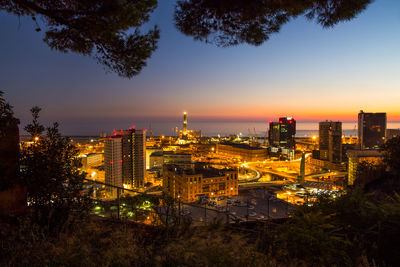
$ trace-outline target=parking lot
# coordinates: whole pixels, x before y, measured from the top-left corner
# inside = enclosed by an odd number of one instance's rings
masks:
[[[216,220],[233,222],[238,221],[263,220],[270,218],[274,219],[287,217],[289,213],[295,209],[294,207],[286,202],[279,199],[263,189],[243,189],[245,190],[240,190],[239,195],[229,198],[222,197],[210,199],[205,199],[200,202],[189,204],[183,204],[182,209],[182,214],[192,217],[193,222],[203,223]]]

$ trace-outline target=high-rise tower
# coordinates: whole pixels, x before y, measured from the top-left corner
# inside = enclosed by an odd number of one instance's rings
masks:
[[[360,149],[369,149],[376,148],[381,145],[385,142],[385,138],[386,126],[387,120],[386,113],[364,113],[362,110],[358,115],[358,131],[359,145]]]
[[[145,152],[146,134],[145,130],[139,130],[131,129],[129,130],[122,130],[114,133],[113,137],[107,139],[105,147],[105,175],[106,183],[117,186],[130,188],[137,187],[144,187],[145,167]]]
[[[278,122],[274,122],[270,121],[269,136],[269,142],[270,146],[283,147],[281,148],[295,149],[295,144],[296,124],[296,120],[290,117],[281,117]]]
[[[187,114],[186,110],[183,114],[183,134],[186,135],[187,133]]]
[[[320,158],[323,160],[327,160],[334,163],[340,163],[342,159],[342,122],[324,121],[326,122],[319,122],[319,142]]]
[[[122,136],[114,136],[106,139],[105,144],[104,162],[105,174],[105,183],[116,186],[121,187],[123,186],[122,154]],[[105,188],[111,195],[115,196],[117,191],[110,187]]]

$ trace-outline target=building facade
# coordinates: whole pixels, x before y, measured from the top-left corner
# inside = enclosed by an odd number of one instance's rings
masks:
[[[348,162],[348,183],[349,185],[353,185],[355,180],[357,177],[357,169],[360,163],[363,162],[377,164],[381,163],[383,158],[383,154],[381,151],[377,150],[350,150],[347,152]]]
[[[274,122],[270,121],[269,126],[269,134],[268,138],[270,146],[272,146],[291,149],[291,150],[295,150],[295,144],[296,124],[296,120],[290,117],[281,117],[278,122]]]
[[[333,163],[340,163],[342,160],[342,122],[325,121],[323,122],[319,122],[319,142],[320,160],[326,160]]]
[[[217,169],[208,167],[208,168],[195,168],[185,170],[173,165],[164,165],[163,174],[163,189],[165,193],[174,198],[179,199],[184,202],[192,202],[197,200],[201,197],[207,197],[214,198],[212,197],[231,196],[238,195],[238,171],[233,169]]]
[[[192,164],[192,156],[190,153],[186,153],[170,151],[164,151],[163,154],[163,158],[164,164],[171,165],[175,165],[183,169],[186,169],[191,168]]]
[[[361,110],[358,116],[358,128],[359,146],[361,150],[368,149],[373,149],[378,147],[385,142],[385,138],[387,119],[386,113],[366,113]]]
[[[107,139],[105,145],[105,177],[106,183],[127,188],[144,187],[145,170],[146,166],[145,162],[146,148],[146,134],[145,130],[139,130],[131,129],[129,130],[123,130],[114,132],[114,136]],[[120,177],[117,179],[112,178],[116,175],[119,175],[119,168],[121,168]]]
[[[82,169],[85,170],[94,166],[96,166],[102,164],[103,160],[103,155],[99,153],[89,153],[91,154],[82,155],[81,159],[82,161]]]
[[[229,157],[235,158],[239,158],[244,161],[262,161],[266,159],[267,155],[267,150],[264,148],[251,147],[251,146],[243,144],[227,143],[217,143],[216,146],[216,152],[217,154]]]
[[[106,139],[105,144],[104,165],[105,171],[105,183],[108,184],[120,187],[123,187],[122,164],[122,138],[119,136],[114,136]],[[115,194],[114,190],[108,187],[107,191],[113,195]]]

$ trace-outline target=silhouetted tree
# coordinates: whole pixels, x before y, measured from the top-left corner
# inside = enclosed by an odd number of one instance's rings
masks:
[[[389,167],[391,171],[397,173],[395,174],[400,174],[400,136],[397,136],[386,141],[386,143],[382,145],[381,149],[384,153],[384,158],[383,160],[385,164]]]
[[[157,26],[143,35],[138,29],[149,20],[149,14],[157,7],[157,0],[70,0],[66,1],[58,0],[2,0],[0,4],[0,9],[18,16],[30,16],[37,25],[36,31],[41,31],[41,27],[46,28],[44,41],[53,49],[63,52],[73,52],[93,56],[102,64],[110,70],[115,72],[120,76],[129,78],[137,75],[146,64],[147,60],[155,49],[159,36]]]
[[[175,9],[175,25],[184,35],[192,36],[197,40],[213,43],[219,46],[230,46],[245,43],[253,45],[260,45],[267,40],[271,34],[279,32],[282,25],[299,16],[303,15],[310,20],[315,20],[324,27],[330,27],[342,21],[351,20],[358,14],[365,9],[372,0],[179,0]]]
[[[90,190],[84,188],[84,182],[85,174],[78,169],[81,165],[78,157],[78,151],[69,138],[61,136],[58,129],[58,124],[54,123],[52,127],[48,127],[44,134],[44,127],[38,123],[40,108],[35,107],[31,109],[33,117],[33,122],[24,128],[31,136],[32,144],[24,144],[21,154],[21,177],[27,186],[28,192],[28,202],[33,214],[32,219],[46,230],[52,233],[56,233],[66,227],[75,220],[80,218],[88,213],[91,209]]]
[[[15,184],[19,182],[19,130],[18,128],[19,120],[15,118],[13,113],[12,106],[8,103],[7,103],[3,97],[3,92],[0,91],[0,190],[8,189]]]

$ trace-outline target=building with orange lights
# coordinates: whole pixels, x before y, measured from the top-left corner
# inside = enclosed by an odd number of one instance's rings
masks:
[[[146,130],[141,130],[130,129],[128,130],[114,131],[114,135],[106,140],[105,145],[104,163],[105,169],[105,179],[106,183],[116,186],[122,186],[127,188],[142,187],[144,186],[144,182],[146,163],[145,165],[146,145]]]
[[[239,158],[244,161],[262,161],[266,159],[267,155],[267,149],[258,147],[252,147],[248,145],[244,144],[228,143],[217,143],[216,146],[216,152],[217,154],[229,157],[235,158]]]
[[[348,183],[349,185],[353,185],[355,180],[357,177],[357,169],[360,163],[365,162],[374,164],[378,164],[382,162],[383,156],[383,152],[382,152],[378,150],[351,150],[347,152],[348,162]]]
[[[163,191],[170,196],[185,202],[190,202],[198,200],[201,197],[207,197],[214,198],[212,197],[231,196],[238,195],[238,171],[235,169],[219,169],[208,167],[194,167],[190,169],[183,169],[173,165],[164,165],[163,172]]]

